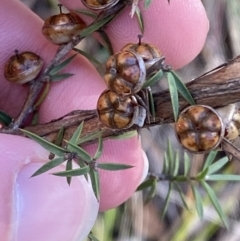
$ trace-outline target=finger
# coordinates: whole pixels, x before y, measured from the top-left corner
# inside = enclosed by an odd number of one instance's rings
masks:
[[[0,186],[1,199],[0,200],[0,208],[1,212],[0,219],[0,235],[2,240],[17,240],[34,240],[38,241],[42,240],[46,241],[59,240],[57,241],[76,240],[82,240],[90,231],[95,221],[98,211],[99,204],[96,200],[91,187],[84,177],[76,178],[73,179],[70,188],[67,184],[64,178],[46,174],[31,178],[30,177],[36,170],[46,162],[49,153],[33,141],[20,137],[0,134],[0,175],[1,179]],[[62,165],[53,171],[61,171],[66,168]]]
[[[144,36],[143,41],[151,43],[159,47],[159,48],[166,57],[167,63],[173,66],[175,69],[180,68],[194,59],[201,50],[205,41],[209,27],[209,23],[203,6],[200,0],[178,0],[170,1],[170,5],[167,0],[159,1],[155,0],[151,2],[149,9],[144,10],[143,5],[145,4],[141,1],[141,6],[144,22]],[[119,51],[124,45],[130,42],[137,42],[137,36],[140,32],[136,18],[131,19],[129,15],[130,11],[128,6],[121,14],[106,30],[115,51]],[[78,0],[74,0],[70,1],[66,0],[60,0],[64,5],[70,9],[75,9],[80,8],[84,5]]]
[[[43,21],[34,14],[19,1],[10,1],[4,0],[4,3],[2,7],[3,12],[0,16],[0,22],[4,22],[1,28],[1,42],[0,49],[1,53],[0,66],[0,85],[3,90],[0,96],[0,109],[6,112],[13,117],[17,115],[26,98],[28,86],[26,87],[10,83],[6,81],[3,72],[4,66],[6,62],[13,54],[15,49],[18,49],[20,52],[25,51],[32,51],[39,55],[43,58],[46,67],[53,58],[58,47],[48,42],[42,34],[41,29],[43,25]],[[54,108],[50,105],[52,113],[55,114],[54,118],[67,113],[68,109],[64,109],[71,101],[70,108],[75,109],[94,109],[99,93],[105,88],[105,84],[99,76],[97,72],[87,60],[78,56],[74,61],[73,67],[67,68],[64,70],[73,74],[78,74],[71,78],[71,82],[63,82],[59,85],[58,83],[50,85],[53,94],[57,97],[57,101],[54,101]],[[51,101],[51,95],[49,95],[49,102],[45,102],[47,107]],[[72,85],[74,88],[67,88]],[[68,95],[68,99],[64,97]]]
[[[77,57],[66,70],[66,72],[75,73],[77,74],[65,81],[51,85],[50,91],[40,110],[40,121],[46,122],[63,115],[75,109],[95,109],[96,103],[101,91],[105,88],[105,85],[91,65],[87,61]],[[42,55],[46,63],[49,63],[52,58],[51,54],[43,54],[46,52],[51,53],[55,52],[56,47],[49,43],[39,35],[43,23],[40,19],[36,17],[25,7],[18,1],[10,1],[4,0],[3,13],[0,17],[1,19],[10,12],[13,17],[10,22],[7,22],[6,26],[11,27],[12,32],[7,29],[2,29],[8,38],[5,38],[4,45],[1,45],[1,49],[5,51],[4,46],[10,45],[13,48],[17,43],[19,47],[26,46],[23,49],[30,46],[27,50],[35,51],[37,54]],[[131,143],[123,144],[120,149],[114,144],[109,145],[109,149],[103,153],[108,154],[112,154],[112,162],[121,163],[122,159],[121,156],[122,152],[126,152],[126,158],[125,160],[130,166],[132,162],[137,168],[132,171],[133,180],[131,190],[135,189],[139,184],[138,177],[142,175],[143,158],[140,149],[140,144],[137,140],[137,138],[133,138]],[[21,104],[21,94],[20,89],[16,87],[16,95],[5,96],[4,97],[12,100],[8,102],[18,101]],[[131,195],[127,185],[122,198],[118,197],[122,200],[124,200]],[[13,41],[15,34],[14,30],[20,28],[21,28],[21,34],[17,40]],[[133,149],[133,147],[137,146],[135,156],[127,155],[128,151]],[[7,104],[1,96],[0,103],[0,108],[5,106],[3,103]],[[24,28],[22,27],[26,21],[31,28]],[[110,189],[115,190],[114,182],[113,181]],[[34,34],[29,34],[29,32],[35,32],[39,38],[36,38]],[[10,91],[10,87],[4,89],[4,93]],[[122,174],[121,180],[124,180],[124,172],[121,172]],[[8,105],[8,110],[12,109],[11,105]],[[1,68],[1,74],[3,77],[3,72]],[[27,41],[29,45],[25,46],[26,42]],[[22,16],[19,20],[17,16]],[[32,42],[38,44],[31,45]],[[19,105],[15,110],[19,110]],[[8,43],[5,42],[9,39]]]

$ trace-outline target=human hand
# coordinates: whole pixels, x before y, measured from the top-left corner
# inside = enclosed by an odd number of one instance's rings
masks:
[[[140,183],[144,170],[144,154],[137,136],[124,140],[108,140],[104,142],[104,151],[99,161],[132,164],[134,168],[119,172],[100,171],[101,194],[99,206],[90,186],[83,177],[73,178],[70,188],[64,179],[47,174],[32,178],[28,178],[48,159],[48,152],[31,140],[15,136],[0,134],[0,191],[1,195],[0,204],[1,211],[0,220],[0,235],[3,240],[16,240],[20,241],[37,240],[41,241],[56,240],[80,240],[88,234],[95,220],[98,210],[106,210],[120,204],[130,197]],[[168,4],[167,0],[153,0],[150,8],[144,11],[145,32],[143,40],[158,46],[166,57],[166,62],[175,68],[179,68],[191,61],[200,51],[204,43],[208,29],[208,22],[204,9],[199,0],[174,0]],[[41,34],[43,22],[19,1],[13,0],[2,0],[0,20],[1,32],[0,86],[3,91],[0,96],[0,109],[13,117],[17,115],[27,95],[27,87],[17,86],[6,81],[3,75],[3,67],[8,58],[13,54],[14,50],[35,52],[43,58],[46,67],[54,56],[57,47],[48,42]],[[77,109],[95,109],[98,96],[106,87],[104,82],[93,67],[83,57],[79,56],[66,68],[66,72],[76,74],[67,80],[52,84],[50,92],[40,109],[39,118],[40,122],[44,123]],[[129,17],[130,9],[127,9],[106,29],[115,50],[117,51],[128,42],[136,42],[139,29],[136,20]],[[80,0],[63,0],[62,3],[68,8],[74,9],[82,7]],[[87,147],[87,151],[94,153],[96,145]],[[64,166],[60,166],[56,170],[64,170]]]

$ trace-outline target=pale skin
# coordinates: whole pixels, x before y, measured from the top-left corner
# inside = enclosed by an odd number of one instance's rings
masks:
[[[2,240],[46,240],[82,240],[91,229],[99,209],[103,211],[117,206],[129,198],[141,181],[144,171],[146,174],[145,155],[141,148],[141,143],[137,136],[123,140],[107,140],[104,144],[103,154],[99,161],[106,162],[127,163],[135,167],[126,171],[110,172],[100,172],[101,186],[101,198],[100,205],[96,200],[89,185],[84,178],[74,178],[72,185],[68,186],[64,178],[57,177],[47,174],[28,179],[47,159],[49,153],[31,140],[15,136],[0,134],[0,140],[0,236]],[[170,6],[166,0],[153,0],[151,7],[144,12],[145,28],[144,41],[158,46],[166,57],[167,63],[172,65],[175,69],[180,68],[190,62],[200,51],[205,41],[209,26],[205,10],[199,0],[171,0]],[[28,87],[18,86],[7,82],[3,75],[4,64],[17,48],[20,51],[33,51],[42,57],[46,66],[54,56],[57,47],[48,42],[41,34],[41,28],[44,22],[17,0],[1,0],[0,24],[1,28],[0,43],[0,84],[1,88],[0,101],[0,110],[5,111],[12,116],[17,115],[26,97]],[[104,82],[88,61],[78,56],[65,71],[76,74],[67,80],[52,85],[50,93],[40,109],[40,122],[44,123],[77,109],[95,109],[98,96],[106,87]],[[136,21],[129,17],[130,9],[128,7],[118,19],[107,28],[108,33],[115,51],[117,51],[129,42],[136,42],[139,31]],[[60,3],[71,9],[83,7],[79,0],[64,0]],[[91,153],[95,152],[96,146],[90,146],[86,149]],[[55,170],[63,170],[65,166],[61,166]]]

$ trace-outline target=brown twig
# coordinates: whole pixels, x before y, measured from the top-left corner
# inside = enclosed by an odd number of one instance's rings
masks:
[[[227,64],[188,83],[187,86],[195,99],[196,103],[210,106],[214,108],[222,107],[228,104],[240,101],[240,55]],[[76,115],[71,116],[45,124],[25,127],[25,129],[30,131],[51,141],[55,140],[58,132],[61,127],[65,127],[65,132],[64,139],[69,139],[78,125],[84,120],[84,126],[82,136],[85,136],[91,133],[101,130],[103,131],[103,138],[106,138],[122,134],[130,130],[136,130],[140,128],[133,126],[132,128],[125,130],[112,130],[104,127],[99,121],[97,114],[95,110],[85,111],[80,110],[74,114]],[[143,129],[153,125],[158,125],[166,123],[173,123],[174,121],[171,102],[168,90],[162,92],[156,93],[153,96],[156,108],[156,120],[144,125]],[[180,108],[181,110],[189,105],[184,99],[180,97]],[[19,134],[19,132],[15,131],[11,133]]]

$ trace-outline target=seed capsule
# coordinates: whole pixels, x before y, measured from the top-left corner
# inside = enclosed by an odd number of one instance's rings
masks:
[[[139,54],[143,59],[145,64],[146,69],[148,69],[162,58],[164,58],[159,49],[153,45],[139,41],[139,43],[130,43],[124,46],[121,51],[126,51],[133,50]]]
[[[195,105],[189,107],[182,111],[175,125],[176,134],[178,139],[183,146],[190,151],[199,153],[209,151],[217,147],[220,143],[224,135],[224,125],[221,118],[217,112],[212,108],[207,106],[201,105]]]
[[[16,54],[9,59],[5,65],[4,70],[4,75],[7,80],[14,83],[23,84],[35,79],[41,70],[43,65],[43,62],[41,58],[36,54],[32,52],[23,52],[19,54],[17,50],[15,52]]]
[[[122,51],[110,57],[106,64],[106,72],[104,78],[108,88],[116,93],[120,96],[127,96],[132,95],[140,91],[145,80],[146,76],[146,70],[143,59],[134,51]]]
[[[130,127],[135,124],[141,127],[144,123],[146,116],[146,111],[143,107],[139,105],[135,97],[133,96],[127,97],[122,99],[114,92],[110,90],[105,90],[100,96],[97,103],[97,109],[100,121],[106,126],[112,129],[126,129]]]
[[[118,0],[81,0],[84,5],[85,6],[90,9],[95,10],[102,10],[107,9],[115,5],[120,1]]]
[[[85,22],[76,14],[74,12],[66,13],[62,13],[60,8],[60,14],[52,16],[45,20],[44,25],[42,28],[42,32],[45,37],[54,44],[58,45],[67,43],[71,41],[73,37],[79,35],[80,33],[86,26]]]

